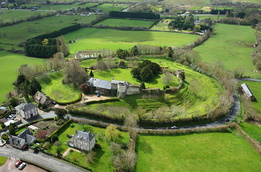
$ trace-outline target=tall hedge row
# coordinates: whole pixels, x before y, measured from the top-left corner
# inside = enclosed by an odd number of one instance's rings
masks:
[[[115,11],[111,11],[109,15],[111,16],[109,17],[122,18],[133,18],[148,19],[160,19],[160,15],[159,14],[149,13],[133,12],[123,12]]]

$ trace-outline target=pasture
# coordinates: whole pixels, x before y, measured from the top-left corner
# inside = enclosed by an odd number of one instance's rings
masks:
[[[103,12],[117,11],[121,11],[129,6],[128,4],[111,4],[105,3],[103,4],[96,7],[96,8],[101,10]]]
[[[119,19],[107,19],[105,20],[104,20],[96,24],[96,26],[99,25],[106,25],[112,27],[126,26],[133,27],[146,27],[148,28],[154,24],[154,21],[149,21],[139,20],[135,20]]]
[[[164,32],[142,31],[129,31],[117,30],[107,29],[87,28],[83,28],[74,32],[63,35],[68,43],[69,40],[76,40],[77,43],[69,44],[71,54],[75,52],[88,49],[89,50],[100,50],[105,49],[114,50],[114,51],[120,48],[123,49],[127,49],[131,48],[136,45],[140,44],[145,45],[162,46],[168,46],[175,47],[185,45],[193,41],[198,38],[198,36],[189,34],[171,33]]]
[[[73,151],[68,154],[65,158],[71,161],[73,161],[74,157],[76,157],[78,163],[82,165],[90,168],[94,170],[95,171],[113,171],[112,166],[109,160],[111,156],[111,151],[110,151],[108,142],[106,141],[105,134],[105,129],[103,128],[94,127],[89,125],[84,125],[76,123],[72,123],[60,136],[59,134],[59,140],[62,144],[61,146],[57,146],[53,145],[50,149],[50,152],[56,154],[56,149],[58,148],[62,150],[61,152],[64,153],[69,146],[66,144],[68,140],[70,140],[67,136],[67,134],[72,135],[74,135],[76,130],[81,130],[90,131],[96,135],[96,142],[101,145],[101,149],[96,148],[92,151],[96,152],[96,156],[94,158],[94,163],[88,163],[87,161],[86,154],[84,153],[80,153]],[[128,133],[122,132],[121,133],[121,142],[128,143],[129,139]]]
[[[245,132],[254,140],[258,141],[256,142],[261,142],[261,128],[253,124],[247,123],[248,122],[244,122],[240,124],[240,126],[243,130]]]
[[[78,99],[81,93],[80,89],[78,88],[76,88],[76,89],[69,85],[66,85],[62,84],[62,78],[63,76],[61,72],[54,72],[56,73],[51,73],[47,76],[39,80],[42,87],[42,91],[52,99],[58,102],[63,103],[70,102]]]
[[[79,8],[78,7],[82,8],[91,7],[95,5],[97,5],[97,3],[88,3],[80,5],[80,3],[74,3],[70,5],[41,5],[40,11],[41,10],[57,10],[55,11],[62,10],[70,10],[74,8],[75,9]]]
[[[26,11],[10,10],[2,10],[1,8],[0,12],[3,12],[0,15],[0,23],[11,22],[22,20],[28,19],[29,18],[33,16],[43,15],[41,16],[43,16],[51,12],[39,11]]]
[[[18,70],[20,66],[26,64],[30,65],[37,64],[42,64],[44,60],[45,59],[43,59],[28,57],[22,55],[16,54],[0,51],[0,61],[1,59],[0,68],[0,78],[1,82],[0,83],[0,105],[3,101],[7,100],[6,99],[5,95],[9,92],[13,90],[14,86],[11,84],[17,79],[18,73],[19,75]]]
[[[203,172],[214,171],[261,171],[261,158],[258,154],[242,136],[231,133],[205,133],[203,134],[195,134],[176,136],[146,136],[140,135],[137,142],[138,160],[136,171],[138,172],[149,171],[160,171],[164,172],[175,171],[199,171]]]
[[[6,49],[10,49],[13,47],[17,48],[18,43],[39,35],[46,33],[49,33],[54,31],[59,30],[65,27],[70,26],[76,23],[88,23],[92,21],[92,20],[96,18],[96,16],[92,15],[88,17],[78,16],[74,16],[70,15],[72,16],[57,16],[47,17],[39,20],[27,22],[25,22],[18,24],[10,26],[2,27],[0,29],[1,37],[0,44],[1,42],[0,47]]]
[[[218,63],[223,66],[226,70],[234,71],[238,68],[244,70],[244,76],[248,76],[256,78],[261,78],[260,74],[255,72],[255,66],[253,65],[251,55],[253,50],[253,45],[256,40],[255,37],[255,30],[248,26],[229,25],[223,24],[215,24],[215,34],[200,46],[196,47],[197,48],[193,49],[200,53],[199,54],[202,60],[203,61],[211,63]]]
[[[246,83],[251,91],[255,97],[257,101],[255,102],[256,101],[251,102],[253,108],[261,115],[261,94],[260,90],[261,86],[261,82],[245,81],[240,82],[242,85],[242,83]]]

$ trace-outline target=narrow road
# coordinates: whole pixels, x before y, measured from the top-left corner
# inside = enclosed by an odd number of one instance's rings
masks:
[[[54,172],[83,172],[85,171],[81,169],[71,165],[63,161],[44,154],[40,152],[37,154],[27,151],[22,151],[12,147],[9,144],[8,147],[4,146],[5,147],[0,147],[0,156],[11,157],[27,160],[27,161],[32,162],[32,163],[37,165],[37,164],[47,168]]]

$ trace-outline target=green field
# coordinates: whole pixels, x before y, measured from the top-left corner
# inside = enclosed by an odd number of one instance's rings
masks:
[[[109,4],[105,3],[105,4],[100,5],[95,8],[102,10],[102,12],[118,11],[120,11],[128,7],[130,5],[124,4]]]
[[[24,22],[16,25],[3,27],[0,28],[1,37],[0,44],[1,42],[0,47],[7,49],[11,49],[11,47],[17,47],[17,44],[22,41],[26,41],[28,39],[45,33],[49,33],[63,28],[74,24],[75,23],[88,23],[92,21],[92,20],[96,18],[96,16],[92,15],[88,17],[78,16],[74,16],[70,15],[72,16],[57,16],[47,17],[39,20],[28,22]],[[4,45],[6,44],[12,44],[10,45]],[[21,49],[23,48],[18,48]]]
[[[261,86],[261,82],[246,81],[243,81],[239,83],[246,83],[255,97],[257,101],[255,102],[251,102],[254,109],[256,109],[259,114],[261,115],[261,94],[260,90]]]
[[[229,25],[223,24],[215,24],[215,35],[213,36],[207,41],[200,46],[196,47],[195,49],[199,54],[202,60],[208,62],[213,63],[218,62],[223,65],[225,69],[232,71],[238,68],[242,68],[245,72],[244,71],[244,76],[248,76],[256,78],[261,78],[261,74],[253,72],[255,70],[255,66],[253,65],[251,56],[253,49],[253,44],[256,40],[255,39],[255,30],[248,26]]]
[[[41,10],[70,10],[74,8],[75,9],[77,9],[79,7],[83,8],[90,7],[98,4],[96,3],[88,3],[81,5],[79,4],[81,3],[74,3],[70,5],[41,5],[40,11]]]
[[[58,102],[63,103],[70,102],[78,99],[81,93],[82,92],[78,89],[75,89],[71,86],[62,84],[62,80],[63,74],[62,76],[61,72],[54,72],[56,73],[52,73],[40,80],[40,83],[42,87],[42,91],[52,99]]]
[[[74,127],[69,127],[60,135],[59,136],[59,141],[63,144],[60,146],[52,146],[50,150],[52,153],[56,154],[56,150],[58,147],[63,150],[62,153],[67,150],[66,149],[70,147],[66,144],[68,140],[70,140],[67,136],[67,134],[72,135],[74,135],[76,130],[81,130],[85,129],[86,131],[90,131],[96,135],[96,143],[100,144],[102,148],[103,149],[93,149],[96,153],[95,160],[93,164],[91,164],[87,163],[86,156],[84,153],[79,153],[74,151],[72,152],[67,156],[64,158],[71,160],[72,162],[74,157],[78,158],[77,159],[77,162],[84,166],[88,167],[94,170],[95,171],[113,171],[112,165],[110,161],[111,153],[110,148],[109,150],[109,145],[106,140],[105,135],[105,129],[91,126],[89,125],[84,125],[84,126],[77,123],[73,123]],[[128,143],[129,139],[128,133],[122,132],[121,133],[122,138],[121,141],[125,143]]]
[[[128,49],[136,45],[140,44],[144,45],[163,46],[175,46],[173,47],[184,45],[194,41],[199,36],[195,35],[186,34],[172,33],[161,32],[143,31],[127,31],[107,29],[85,28],[64,35],[67,42],[70,40],[75,40],[77,42],[69,45],[71,53],[75,53],[75,52],[88,49],[89,50],[100,50],[105,49],[116,50],[120,48],[123,49]]]
[[[135,20],[119,19],[108,19],[104,20],[96,24],[97,25],[105,25],[113,27],[125,26],[136,27],[148,27],[148,28],[153,25],[154,21],[149,21],[139,20]]]
[[[176,171],[201,171],[199,172],[220,171],[234,172],[241,171],[261,171],[261,158],[258,154],[244,138],[239,135],[236,135],[232,133],[206,133],[204,134],[195,134],[180,136],[140,136],[137,144],[138,156],[138,161],[136,171],[139,172],[154,172],[159,171],[163,172]]]
[[[40,64],[45,60],[43,59],[28,57],[22,55],[16,54],[0,51],[0,57],[1,61],[0,66],[0,81],[1,79],[0,86],[0,105],[3,101],[7,100],[6,99],[5,95],[9,92],[13,90],[14,86],[12,84],[16,79],[19,73],[18,72],[19,67],[22,65],[26,64],[31,65],[36,64]]]
[[[252,124],[245,122],[243,123],[241,123],[240,126],[243,130],[245,132],[253,139],[259,142],[261,142],[261,128],[253,124]]]
[[[3,166],[7,160],[9,158],[0,156],[0,166]]]
[[[24,11],[8,10],[0,10],[0,12],[4,12],[1,14],[0,15],[0,23],[17,21],[22,20],[28,19],[30,17],[40,15],[44,16],[45,15],[51,12],[37,11]]]

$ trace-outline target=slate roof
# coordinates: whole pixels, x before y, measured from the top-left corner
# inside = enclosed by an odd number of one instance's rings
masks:
[[[25,103],[23,103],[17,106],[16,107],[16,108],[24,111],[28,111],[32,109],[37,108],[37,106],[31,103],[26,103],[28,104]]]
[[[88,82],[90,86],[95,87],[107,89],[109,89],[110,91],[111,87],[111,81],[103,80],[94,78],[90,78]]]
[[[112,80],[111,83],[114,84],[119,84],[130,85],[130,83],[126,81],[114,80]]]
[[[31,131],[28,129],[27,128],[26,130],[22,132],[17,136],[24,139],[26,139],[26,135],[33,135]]]
[[[17,136],[11,136],[9,140],[11,145],[16,147],[21,148],[25,145],[25,140],[24,139]]]
[[[81,139],[87,142],[91,142],[93,139],[94,137],[95,139],[95,135],[93,134],[89,131],[90,132],[77,131],[75,135],[74,134],[73,138],[79,140],[77,139]]]
[[[244,83],[242,84],[241,85],[241,86],[247,96],[248,97],[249,97],[253,96],[250,90],[246,84]]]

